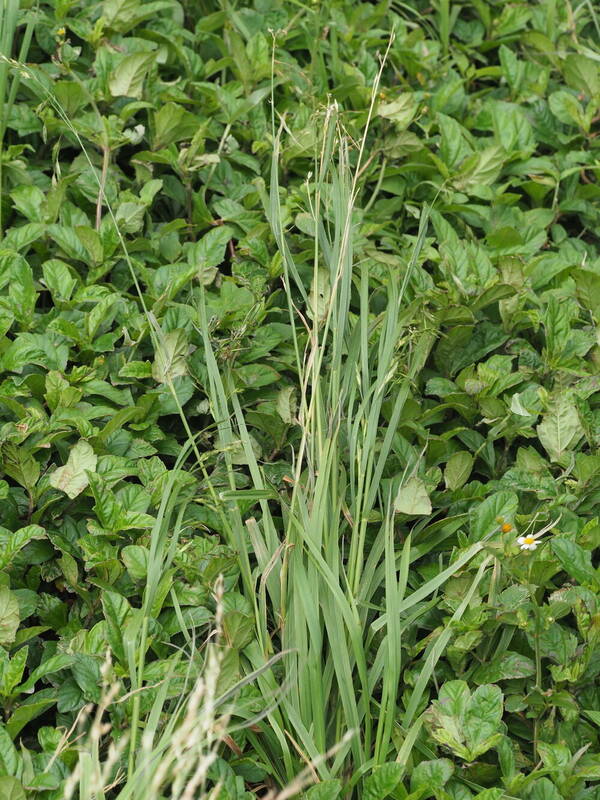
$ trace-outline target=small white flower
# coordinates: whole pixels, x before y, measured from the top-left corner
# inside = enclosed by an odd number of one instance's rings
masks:
[[[530,536],[522,536],[518,537],[517,542],[520,546],[520,550],[530,550],[532,551],[536,549],[538,544],[534,536],[528,535]]]

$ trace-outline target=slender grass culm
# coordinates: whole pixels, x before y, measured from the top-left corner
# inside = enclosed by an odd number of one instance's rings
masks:
[[[17,27],[19,11],[19,0],[4,0],[0,5],[0,53],[3,57],[0,61],[0,188],[2,188],[2,164],[4,153],[4,137],[6,130],[6,125],[11,106],[15,96],[19,78],[18,73],[9,71],[10,67],[8,60],[12,57],[14,39]],[[1,215],[1,205],[0,208],[0,236],[3,229]],[[8,88],[12,82],[12,88]],[[8,81],[10,76],[12,80]]]
[[[16,97],[21,77],[19,70],[12,70],[10,63],[13,54],[14,44],[19,18],[20,4],[19,0],[3,0],[0,4],[0,193],[3,193],[3,163],[5,155],[5,137],[8,120]],[[19,63],[25,62],[34,30],[35,18],[33,12],[25,26],[18,57]],[[0,240],[3,235],[2,205],[0,203]]]

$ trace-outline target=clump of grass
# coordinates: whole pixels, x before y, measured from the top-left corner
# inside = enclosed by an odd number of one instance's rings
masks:
[[[352,248],[357,230],[356,204],[368,131],[352,152],[335,104],[323,113],[321,144],[313,173],[305,183],[314,235],[312,284],[305,284],[286,239],[280,198],[285,192],[278,179],[281,131],[274,138],[270,196],[263,198],[284,265],[284,281],[301,390],[298,415],[302,436],[294,454],[293,492],[276,516],[265,500],[260,500],[261,517],[245,521],[233,502],[229,505],[232,533],[242,548],[245,525],[253,545],[253,562],[242,552],[242,566],[248,597],[254,605],[259,643],[246,651],[254,669],[273,651],[286,650],[285,675],[287,689],[258,734],[249,733],[254,748],[273,769],[282,786],[305,764],[314,764],[314,781],[340,779],[359,793],[363,777],[380,764],[395,762],[400,781],[423,721],[419,713],[426,686],[450,638],[445,635],[427,651],[424,668],[403,709],[397,702],[403,691],[401,643],[406,627],[426,609],[418,606],[483,549],[482,543],[475,544],[435,577],[410,592],[407,578],[415,557],[409,534],[398,548],[395,530],[394,496],[382,489],[382,479],[412,382],[418,377],[438,332],[424,326],[416,336],[409,329],[412,320],[404,308],[404,293],[425,238],[429,210],[422,210],[418,237],[402,280],[389,273],[384,310],[374,313],[367,264],[356,264]],[[268,486],[256,457],[231,375],[219,370],[212,349],[203,301],[199,310],[209,375],[211,408],[223,442],[241,442],[257,496]],[[489,565],[485,560],[453,618],[459,621]],[[268,672],[259,683],[266,701],[277,694],[278,684]],[[338,741],[340,745],[332,762],[318,758]],[[231,494],[235,497],[234,466],[228,460]],[[275,520],[279,514],[285,523],[282,535]],[[415,462],[405,473],[403,481],[419,466]],[[387,402],[387,425],[383,424],[383,404]]]

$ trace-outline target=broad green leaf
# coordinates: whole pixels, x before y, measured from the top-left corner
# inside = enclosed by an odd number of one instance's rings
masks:
[[[584,708],[583,712],[596,726],[600,728],[600,711],[590,710],[585,710]]]
[[[510,48],[503,44],[499,48],[500,61],[504,75],[513,92],[518,90],[523,80],[525,71],[525,65]]]
[[[29,223],[19,227],[13,227],[6,232],[3,242],[3,247],[8,250],[24,251],[35,241],[40,239],[44,234],[46,227],[43,223]]]
[[[55,655],[51,656],[42,662],[38,667],[33,670],[27,680],[17,688],[17,693],[29,693],[34,687],[38,680],[46,675],[55,673],[70,666],[73,662],[73,656],[63,653],[58,653]]]
[[[256,82],[271,75],[272,64],[271,63],[271,47],[265,35],[262,31],[257,31],[246,45],[246,54],[252,75],[252,79]]]
[[[2,466],[6,474],[22,486],[31,491],[35,485],[40,475],[40,465],[32,455],[22,446],[20,447],[10,443],[6,443],[2,449]]]
[[[99,233],[87,225],[77,225],[73,229],[88,253],[93,264],[100,265],[104,258],[104,247]],[[88,276],[88,283],[90,279]]]
[[[58,775],[47,773],[41,773],[36,775],[35,775],[25,783],[24,788],[29,791],[41,792],[54,790],[60,788],[61,781]]]
[[[4,370],[21,373],[26,366],[33,364],[52,370],[64,371],[68,360],[69,350],[64,338],[51,330],[44,334],[38,333],[21,333],[6,349],[0,361]]]
[[[587,586],[596,590],[600,588],[600,581],[597,570],[592,566],[591,553],[583,548],[575,542],[565,537],[554,537],[551,542],[552,550],[559,560],[564,571],[582,585]]]
[[[13,775],[17,774],[20,758],[13,742],[4,725],[0,722],[0,771],[5,775]],[[4,795],[0,794],[0,796],[4,798]]]
[[[580,760],[578,760],[574,771],[577,777],[589,780],[596,781],[600,779],[600,757],[597,753],[589,752],[584,754]]]
[[[107,591],[103,591],[101,595],[102,605],[105,618],[108,624],[108,639],[112,650],[122,665],[125,661],[125,656],[123,642],[123,627],[126,619],[130,612],[130,607],[126,599],[115,592]]]
[[[187,255],[189,264],[197,268],[197,277],[205,286],[213,281],[216,274],[216,267],[222,264],[225,259],[226,247],[233,237],[234,231],[230,226],[220,225],[212,229],[203,236],[201,240],[190,247]]]
[[[10,659],[6,656],[6,661],[2,665],[0,675],[0,694],[6,696],[10,695],[13,689],[21,680],[26,664],[29,648],[26,646],[18,649]],[[2,730],[0,727],[0,737]]]
[[[52,224],[47,227],[48,235],[64,252],[68,257],[82,262],[87,263],[89,256],[86,249],[75,232],[73,228],[64,225],[56,224]]]
[[[21,783],[16,778],[8,776],[0,777],[0,795],[3,800],[27,800],[25,792]]]
[[[45,203],[45,196],[39,187],[32,185],[22,185],[17,187],[10,192],[10,196],[17,210],[32,222],[43,222],[42,215],[42,209]]]
[[[11,531],[5,528],[0,527],[0,569],[5,569],[12,561],[18,552],[30,542],[34,539],[43,539],[46,535],[45,529],[37,525],[29,525],[15,531]]]
[[[116,499],[113,492],[107,487],[103,479],[99,476],[92,473],[88,478],[95,500],[95,504],[94,509],[102,526],[111,531],[115,531],[118,529],[123,509]]]
[[[485,685],[480,687],[473,693],[464,717],[464,728],[467,745],[473,753],[481,754],[489,748],[492,737],[497,736],[503,712],[503,694],[499,687],[492,685]]]
[[[73,678],[69,677],[61,683],[60,687],[57,694],[57,708],[59,712],[64,713],[75,711],[81,708],[85,701],[83,693]]]
[[[448,461],[444,470],[444,479],[447,488],[453,491],[459,489],[465,484],[468,479],[472,469],[474,460],[472,455],[466,451],[460,451],[453,454]]]
[[[499,146],[490,146],[468,157],[461,166],[461,172],[454,180],[454,184],[459,191],[469,192],[480,186],[487,186],[495,181],[502,167],[504,157],[503,148]]]
[[[85,106],[89,104],[89,96],[84,86],[70,80],[58,80],[54,82],[53,89],[57,100],[69,118],[73,119],[80,110]]]
[[[468,685],[465,681],[459,680],[453,680],[445,683],[442,687],[439,694],[437,705],[444,715],[456,717],[458,720],[462,720],[467,710],[470,697],[470,693]]]
[[[400,781],[402,777],[405,767],[401,764],[397,763],[387,763],[375,769],[365,780],[362,796],[364,800],[382,800],[392,793]]]
[[[296,391],[293,386],[288,386],[280,390],[277,396],[277,402],[276,404],[278,413],[286,424],[292,424],[295,418],[297,406]]]
[[[494,683],[503,680],[529,677],[535,673],[535,666],[532,659],[518,653],[507,651],[502,656],[494,658],[489,664],[483,664],[478,667],[473,674],[472,679],[478,684]]]
[[[152,376],[152,364],[148,361],[130,361],[123,366],[119,371],[119,377],[142,379],[148,378]]]
[[[552,781],[545,777],[543,777],[534,781],[527,796],[527,800],[564,800],[564,795],[560,792]]]
[[[532,14],[532,9],[527,6],[509,5],[503,7],[501,13],[494,20],[494,38],[500,39],[513,33],[524,30]]]
[[[567,346],[571,337],[571,321],[573,314],[569,304],[561,303],[556,297],[552,296],[549,300],[544,316],[544,324],[546,335],[546,353],[550,366],[555,367],[559,365],[560,358]]]
[[[193,629],[210,625],[215,616],[207,609],[201,606],[196,607],[189,607],[181,609],[181,617],[172,610],[166,610],[161,613],[159,619],[162,631],[171,636],[183,632],[195,630]],[[236,648],[240,639],[246,639],[247,635],[247,631],[238,629],[233,633],[230,626],[227,635],[228,639],[235,643]],[[238,635],[237,630],[244,635]]]
[[[157,150],[184,139],[191,139],[198,131],[201,125],[200,118],[191,113],[182,106],[171,102],[167,102],[159,107],[154,116],[153,149]]]
[[[340,779],[331,779],[320,782],[309,788],[304,794],[305,800],[337,800],[342,790],[342,785]]]
[[[551,94],[548,99],[549,108],[559,121],[567,125],[572,126],[586,127],[586,118],[582,107],[575,95],[565,90],[560,90]]]
[[[19,607],[16,596],[7,586],[0,586],[0,644],[5,645],[14,642],[20,620]]]
[[[143,203],[147,207],[151,205],[154,199],[163,187],[163,181],[159,179],[153,179],[145,183],[140,190],[140,198]]]
[[[518,496],[512,491],[501,491],[488,496],[476,509],[473,514],[471,527],[473,540],[480,541],[490,536],[494,531],[498,531],[502,523],[512,523],[518,504]]]
[[[560,462],[563,456],[571,450],[583,436],[583,430],[573,399],[567,394],[561,394],[554,402],[550,409],[544,416],[542,421],[536,428],[540,442],[552,460]]]
[[[17,737],[21,730],[32,720],[38,717],[56,703],[56,698],[48,696],[48,693],[56,694],[54,690],[46,690],[43,692],[38,692],[13,711],[6,724],[6,729],[13,740]]]
[[[460,370],[482,359],[489,353],[504,344],[508,336],[499,326],[486,322],[482,322],[474,329],[468,326],[454,327],[445,339],[441,340],[436,350],[436,359],[443,374],[453,376]]]
[[[122,556],[125,566],[131,577],[135,580],[143,580],[147,574],[149,552],[147,548],[139,545],[128,545],[122,549]]]
[[[256,363],[252,364],[242,365],[235,370],[235,374],[241,381],[242,385],[254,389],[272,384],[280,380],[281,376],[277,371],[268,365]]]
[[[124,56],[110,76],[108,85],[111,93],[114,97],[123,96],[141,98],[145,76],[156,59],[155,53],[151,52],[138,52]]]
[[[45,388],[46,390],[44,396],[49,407],[52,411],[56,411],[59,407],[66,408],[72,408],[81,398],[83,393],[81,389],[70,385],[68,381],[58,371],[52,370],[46,375]]]
[[[458,164],[473,152],[472,138],[467,130],[458,122],[454,118],[438,112],[436,117],[441,135],[440,155],[446,165],[451,168]]]
[[[115,213],[115,218],[118,226],[122,233],[129,234],[137,233],[143,227],[144,216],[146,212],[146,205],[132,201],[126,201],[119,204]]]
[[[567,746],[560,744],[552,744],[545,742],[540,742],[538,746],[538,752],[541,757],[545,767],[551,774],[558,775],[563,771],[567,770],[572,755]]]
[[[8,296],[15,318],[29,328],[36,303],[37,296],[34,283],[32,269],[24,258],[17,253],[8,253],[0,257],[0,271],[9,273],[9,287]]]
[[[71,666],[71,672],[78,686],[83,693],[86,700],[97,703],[100,701],[102,693],[101,657],[80,653],[76,653]]]
[[[148,2],[144,0],[104,0],[102,7],[102,14],[108,27],[122,34],[127,32],[137,25],[148,19],[152,18],[163,10],[172,8],[171,0],[156,0]]]
[[[512,155],[515,150],[523,156],[529,155],[535,148],[536,144],[532,128],[525,114],[518,105],[504,102],[496,102],[493,106],[493,119],[495,135],[507,155]]]
[[[598,64],[584,55],[576,53],[570,53],[565,60],[564,69],[565,80],[570,87],[580,92],[584,92],[588,98],[597,98],[600,94],[600,68]]]
[[[241,650],[252,641],[253,635],[253,619],[248,615],[236,610],[232,610],[227,612],[224,616],[223,621],[223,628],[225,640],[229,646]]]
[[[54,302],[67,301],[69,300],[77,283],[76,278],[72,275],[70,267],[63,261],[59,259],[49,259],[42,265],[44,283],[51,292]]]
[[[53,487],[62,491],[71,499],[77,497],[89,484],[88,472],[95,472],[97,463],[97,457],[91,445],[86,440],[80,440],[71,450],[66,464],[53,472],[50,477],[50,482]]]
[[[557,623],[553,623],[547,628],[541,631],[538,636],[539,646],[542,656],[549,658],[556,663],[563,665],[567,665],[576,655],[578,640],[576,636],[565,628]]]
[[[416,766],[411,775],[411,791],[415,791],[422,786],[427,787],[432,793],[439,789],[442,789],[454,773],[454,765],[449,759],[443,758],[438,759],[422,761]]]
[[[152,376],[158,383],[168,383],[176,377],[186,375],[187,371],[186,363],[189,346],[186,332],[182,329],[176,329],[160,336],[152,369]]]

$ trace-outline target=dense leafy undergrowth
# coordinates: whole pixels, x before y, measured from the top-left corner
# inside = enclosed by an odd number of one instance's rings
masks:
[[[600,14],[592,1],[384,3],[256,1],[238,6],[198,0],[6,1],[1,20],[0,454],[0,492],[0,796],[13,798],[249,798],[288,789],[311,799],[600,800],[600,629],[597,504],[600,497],[599,196]]]

